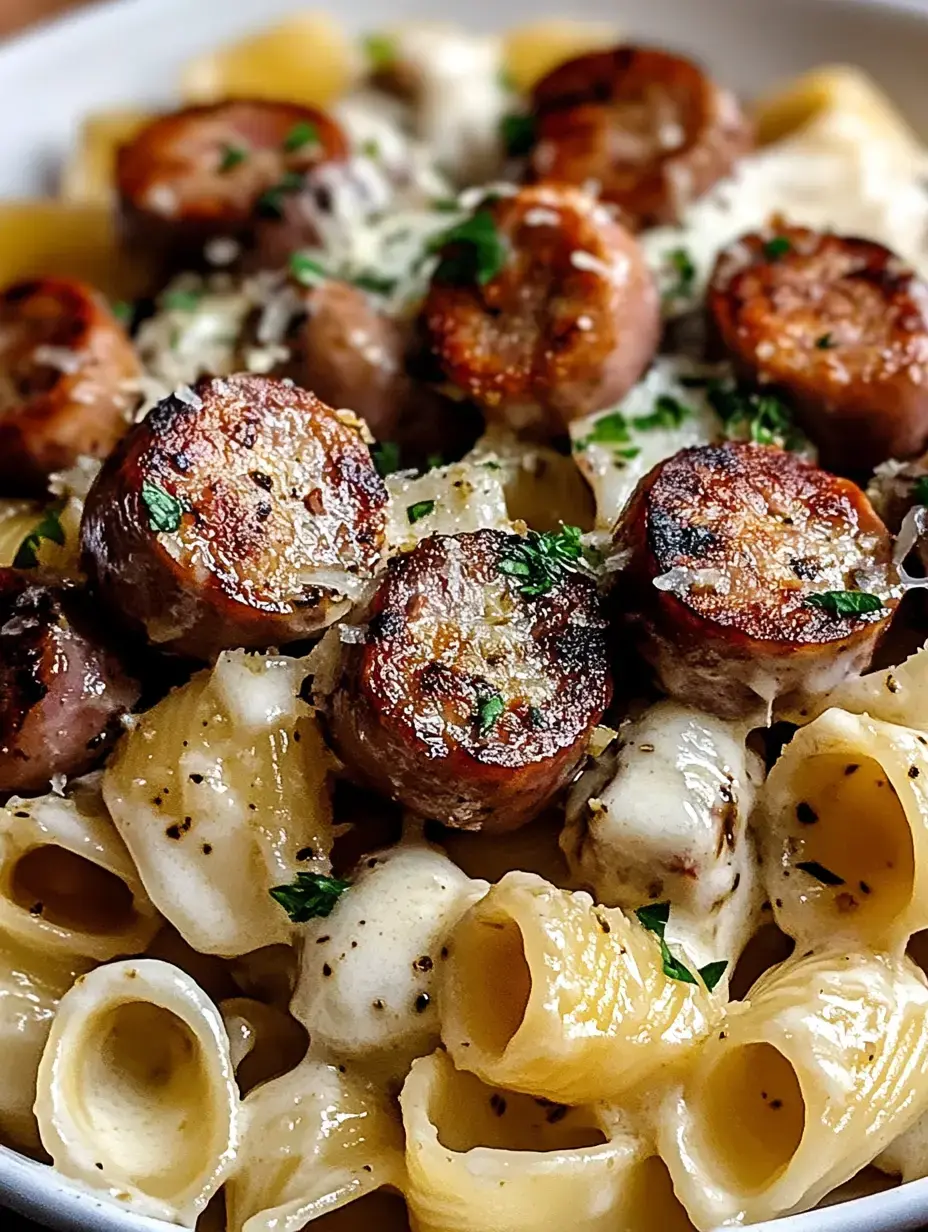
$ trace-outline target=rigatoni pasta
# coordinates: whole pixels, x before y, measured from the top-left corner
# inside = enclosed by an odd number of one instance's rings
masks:
[[[456,1065],[489,1083],[568,1104],[620,1097],[661,1070],[685,1063],[689,1051],[717,1022],[720,1012],[698,978],[688,983],[668,976],[656,938],[620,910],[595,906],[589,895],[560,890],[531,874],[512,872],[466,914],[451,935],[440,1004],[443,1041]]]

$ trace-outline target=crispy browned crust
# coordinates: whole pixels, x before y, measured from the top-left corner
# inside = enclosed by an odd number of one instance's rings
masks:
[[[557,435],[573,420],[614,403],[638,380],[656,350],[659,334],[659,303],[656,288],[636,240],[590,197],[569,187],[542,185],[520,189],[517,196],[504,196],[485,206],[510,252],[500,272],[485,285],[449,283],[443,264],[439,264],[421,314],[427,344],[447,378],[483,406],[489,415],[517,429],[538,426]]]
[[[843,471],[869,470],[889,457],[908,457],[928,445],[928,285],[887,248],[871,241],[820,233],[804,228],[772,225],[767,231],[744,236],[719,256],[710,286],[708,306],[713,326],[722,342],[749,375],[779,388],[796,406],[808,434],[820,448],[823,463]]]
[[[349,411],[335,412],[309,392],[276,378],[240,374],[229,378],[203,378],[196,387],[194,404],[171,395],[130,432],[106,463],[87,498],[81,532],[84,563],[105,601],[136,625],[141,625],[152,642],[184,654],[208,659],[223,648],[276,646],[313,634],[348,607],[338,580],[353,588],[374,574],[384,550],[387,492],[373,464],[356,418]],[[153,485],[182,507],[176,531],[156,529],[150,500]]]
[[[586,54],[557,67],[534,86],[532,103],[536,121],[536,140],[530,163],[533,178],[577,184],[598,183],[603,199],[618,206],[627,225],[635,228],[678,221],[685,207],[725,176],[753,144],[752,126],[733,97],[689,60],[655,49],[621,45],[613,49]]]
[[[48,474],[72,466],[80,455],[105,456],[128,427],[127,414],[138,397],[136,381],[142,370],[130,339],[95,289],[72,279],[42,278],[15,283],[0,292],[0,483],[7,494],[44,493]]]
[[[358,779],[423,815],[460,828],[502,830],[530,821],[570,778],[611,695],[603,619],[594,585],[586,577],[566,572],[549,593],[531,598],[519,593],[519,579],[502,574],[498,565],[521,539],[492,529],[469,534],[430,537],[409,553],[393,559],[371,605],[365,643],[343,645],[340,676],[329,709],[330,731],[338,752]],[[486,721],[488,699],[499,697],[503,708],[491,724]]]
[[[266,245],[275,258],[284,246],[291,250],[314,239],[314,230],[290,208],[295,194],[290,190],[280,195],[281,219],[262,206],[262,197],[291,174],[306,175],[327,162],[344,160],[348,153],[347,139],[338,124],[323,112],[295,104],[263,100],[240,99],[187,107],[156,118],[118,151],[116,173],[122,216],[128,240],[177,264],[202,261],[203,244],[213,236],[231,237],[253,251]],[[288,151],[286,138],[300,125],[309,125],[318,139]],[[223,170],[223,160],[229,149],[244,151],[246,157]],[[282,243],[281,231],[286,231],[286,244]]]
[[[615,530],[615,548],[629,557],[616,595],[623,615],[633,629],[640,648],[668,693],[722,715],[741,715],[794,690],[813,691],[824,681],[835,682],[865,667],[899,600],[886,594],[895,581],[890,536],[861,489],[783,451],[753,444],[731,444],[685,449],[653,469],[641,482]],[[863,590],[884,597],[883,610],[856,616],[837,616],[807,603],[808,595],[825,590]],[[657,588],[655,578],[673,584],[670,589]],[[687,575],[669,575],[671,570],[692,571]]]
[[[90,604],[81,590],[12,569],[0,569],[0,792],[43,790],[53,774],[78,775],[98,762],[121,730],[118,718],[138,700],[139,686],[128,676],[114,651],[102,642],[90,623]]]

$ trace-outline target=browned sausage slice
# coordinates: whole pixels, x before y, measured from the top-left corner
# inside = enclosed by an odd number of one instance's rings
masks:
[[[137,380],[142,370],[129,338],[102,298],[91,287],[73,280],[46,278],[13,283],[0,293],[0,485],[7,494],[43,493],[49,473],[71,467],[80,455],[105,456],[127,428],[127,414],[137,398]]]
[[[280,379],[239,374],[228,378],[204,378],[195,388],[166,398],[128,435],[106,463],[87,497],[81,531],[84,565],[106,599],[157,643],[190,656],[208,658],[223,648],[280,645],[312,634],[345,612],[379,564],[384,550],[387,492],[373,465],[358,419],[349,411],[334,411],[310,393]]]
[[[52,774],[77,775],[93,767],[122,729],[118,719],[138,700],[139,687],[125,672],[115,653],[105,646],[89,622],[90,604],[86,595],[76,589],[11,569],[0,569],[0,792],[47,790]]]
[[[485,408],[489,415],[517,429],[539,427],[558,434],[573,420],[614,403],[638,380],[656,349],[659,333],[659,303],[656,288],[636,240],[590,197],[572,188],[538,185],[484,204],[466,224],[455,229],[436,270],[422,313],[427,342],[448,379]]]
[[[643,650],[669,694],[724,717],[746,715],[792,691],[818,693],[865,667],[898,602],[890,536],[860,489],[784,451],[754,444],[731,444],[685,449],[653,469],[639,484],[616,529],[615,547],[629,557],[617,594]]]
[[[870,241],[786,226],[773,226],[764,232],[747,234],[720,255],[711,282],[708,302],[712,321],[725,346],[752,376],[775,384],[795,403],[808,434],[820,448],[823,463],[840,470],[869,470],[889,457],[909,457],[928,445],[928,286],[889,249]]]
[[[752,145],[752,129],[733,95],[719,86],[691,61],[659,50],[623,45],[613,49],[590,53],[561,65],[536,84],[533,95],[537,140],[530,159],[534,178],[578,184],[597,183],[603,199],[618,206],[626,223],[635,228],[678,221],[687,205],[710,189]]]
[[[360,780],[426,816],[462,828],[507,830],[530,820],[571,776],[612,693],[605,651],[605,628],[594,583],[566,567],[553,566],[550,576],[538,562],[546,544],[556,539],[522,538],[492,529],[425,539],[413,550],[392,560],[373,601],[364,642],[344,645],[340,676],[330,703],[331,733],[341,757]]]
[[[175,263],[202,259],[202,245],[213,236],[231,237],[249,246],[266,238],[275,250],[281,247],[276,231],[287,230],[287,247],[293,250],[316,236],[312,224],[301,216],[299,199],[309,173],[327,161],[345,159],[348,143],[338,124],[322,112],[295,104],[260,100],[233,100],[187,107],[155,119],[117,153],[117,184],[129,239],[170,255]]]

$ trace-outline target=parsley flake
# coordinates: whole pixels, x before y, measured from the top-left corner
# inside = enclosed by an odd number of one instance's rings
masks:
[[[247,156],[247,151],[243,147],[230,144],[226,144],[222,147],[218,169],[220,173],[226,173],[232,170],[246,160]]]
[[[500,132],[507,155],[511,157],[523,157],[530,153],[535,143],[536,131],[535,118],[531,115],[514,113],[502,117],[500,124]]]
[[[776,262],[792,250],[792,243],[786,236],[777,236],[764,243],[763,248],[764,255],[769,261]]]
[[[428,254],[441,253],[441,259],[434,275],[437,282],[453,285],[467,285],[476,282],[482,286],[497,276],[505,264],[508,256],[508,244],[499,232],[493,215],[483,207],[470,217],[432,238],[427,245]]]
[[[559,531],[541,533],[530,530],[524,539],[514,536],[510,537],[510,546],[498,564],[499,572],[522,580],[518,590],[526,597],[537,597],[549,593],[566,573],[576,571],[577,563],[582,557],[581,532],[578,527],[563,525]]]
[[[290,130],[285,137],[283,143],[283,149],[288,152],[295,152],[310,144],[319,144],[319,133],[315,124],[305,121],[298,121]]]
[[[370,450],[375,467],[381,477],[385,478],[401,469],[400,451],[398,443],[390,441],[383,441],[372,446]]]
[[[710,993],[714,991],[729,965],[726,960],[711,962],[697,970],[707,989]]]
[[[295,171],[289,171],[284,173],[280,180],[269,188],[258,197],[256,204],[256,210],[259,216],[270,218],[279,219],[283,216],[284,196],[298,192],[303,188],[305,181],[303,173]]]
[[[303,286],[314,287],[325,281],[329,278],[329,274],[321,264],[313,258],[302,252],[295,252],[290,255],[289,262],[289,271],[292,277]]]
[[[116,301],[111,304],[111,312],[115,319],[126,328],[131,324],[134,314],[134,306],[128,301]]]
[[[675,281],[664,293],[665,300],[676,300],[688,298],[693,294],[697,270],[696,266],[688,250],[683,247],[679,247],[667,253],[665,260],[666,265],[675,276]]]
[[[375,71],[383,70],[391,66],[397,57],[395,43],[390,37],[383,34],[374,33],[364,37],[363,46],[368,62]]]
[[[928,506],[928,476],[921,476],[915,483],[913,489],[913,497],[914,503]]]
[[[164,294],[161,299],[161,306],[169,311],[193,312],[197,310],[203,293],[195,290],[174,290]]]
[[[635,419],[632,423],[632,427],[638,430],[648,431],[654,429],[672,429],[678,427],[687,419],[693,416],[693,410],[670,395],[661,395],[655,401],[654,410],[649,414]]]
[[[618,445],[629,444],[631,440],[628,421],[623,413],[619,411],[614,411],[602,416],[596,420],[589,434],[585,437],[576,441],[574,447],[578,450],[583,450],[592,445]],[[634,452],[630,456],[636,456],[641,451],[633,447]],[[622,451],[616,450],[622,456],[629,456]]]
[[[13,567],[21,569],[36,568],[39,562],[37,554],[43,540],[62,546],[65,542],[65,534],[60,521],[60,515],[65,505],[65,500],[60,500],[49,506],[43,513],[41,518],[20,544],[13,560]]]
[[[846,884],[844,879],[817,861],[797,862],[796,868],[807,873],[827,886],[840,886]]]
[[[300,871],[292,883],[271,888],[269,892],[272,898],[282,906],[294,923],[304,923],[315,918],[323,918],[329,916],[341,895],[349,888],[349,882],[331,876]]]
[[[744,390],[730,383],[713,380],[707,384],[707,399],[722,421],[728,439],[745,440],[789,450],[800,448],[805,442],[805,437],[794,427],[791,410],[773,394]]]
[[[475,716],[478,733],[482,736],[489,734],[505,710],[503,699],[497,692],[478,702],[477,710]]]
[[[156,481],[144,480],[141,490],[141,499],[148,512],[150,530],[157,532],[176,532],[181,525],[184,509],[183,503],[170,494]]]
[[[669,978],[694,985],[698,982],[690,970],[672,954],[665,940],[665,931],[670,913],[670,902],[664,902],[640,907],[635,913],[637,918],[644,928],[657,936],[660,946],[663,973]],[[716,961],[697,970],[708,991],[712,992],[718,984],[728,966],[727,961]]]
[[[834,340],[832,333],[828,332],[817,338],[815,343],[815,347],[820,350],[828,350],[833,348],[837,345]]]
[[[433,499],[416,502],[407,507],[407,516],[408,520],[411,525],[430,515],[434,509],[437,502]]]
[[[364,271],[351,278],[352,283],[360,289],[378,295],[389,295],[395,290],[397,283],[396,279],[381,276],[375,273]]]
[[[863,615],[881,610],[884,605],[879,596],[861,591],[826,591],[809,594],[805,600],[806,606],[815,607],[837,617]]]

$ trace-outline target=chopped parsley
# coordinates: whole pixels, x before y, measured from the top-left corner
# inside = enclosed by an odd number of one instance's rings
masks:
[[[670,902],[645,905],[634,912],[639,921],[646,930],[655,934],[659,940],[663,972],[669,978],[694,985],[698,982],[690,970],[672,954],[665,939],[665,931],[670,912]],[[718,984],[728,966],[727,961],[715,961],[697,970],[708,991],[712,992]]]
[[[811,594],[806,597],[805,604],[825,611],[834,616],[852,616],[868,614],[881,610],[884,605],[879,596],[864,591],[826,591]]]
[[[170,494],[156,481],[144,480],[141,490],[141,499],[148,512],[150,530],[157,532],[175,532],[180,527],[184,511],[183,503]]]
[[[368,138],[362,142],[359,148],[361,154],[366,157],[372,160],[376,160],[380,158],[381,151],[379,142],[373,138]]]
[[[692,416],[693,410],[669,395],[661,395],[655,401],[654,410],[649,414],[638,418],[632,421],[632,427],[637,430],[672,429],[680,426],[684,421]]]
[[[714,380],[707,385],[707,399],[722,421],[728,439],[747,439],[758,444],[774,446],[783,449],[798,449],[805,443],[805,438],[794,426],[791,411],[779,398],[772,394],[744,390],[730,383]]]
[[[60,515],[65,505],[65,500],[59,500],[47,508],[35,526],[25,537],[20,544],[13,560],[13,567],[21,569],[35,568],[38,564],[38,551],[43,540],[62,546],[65,542],[65,534],[60,521]]]
[[[111,304],[111,312],[115,319],[121,324],[127,328],[130,324],[134,315],[134,306],[129,302],[120,300],[116,301]]]
[[[441,453],[432,453],[427,456],[425,464],[425,471],[428,471],[444,466],[444,460]]]
[[[341,895],[349,888],[349,882],[327,875],[299,871],[292,883],[271,888],[269,892],[272,898],[282,906],[294,923],[304,923],[315,918],[323,918],[329,916]]]
[[[826,350],[831,349],[836,346],[832,334],[828,332],[817,338],[815,343],[815,347],[820,350]]]
[[[502,697],[497,692],[478,701],[475,717],[478,733],[483,736],[487,735],[493,728],[503,713],[505,708]]]
[[[259,216],[278,219],[283,216],[284,196],[298,192],[303,188],[305,181],[303,173],[295,171],[289,171],[284,173],[280,180],[260,195],[256,203],[256,210]]]
[[[436,503],[434,499],[416,502],[407,507],[407,516],[408,520],[411,525],[430,515],[434,510]]]
[[[840,886],[846,884],[844,879],[817,861],[797,862],[796,868],[805,872],[827,886]]]
[[[434,275],[437,282],[453,285],[467,285],[476,282],[482,286],[497,276],[505,264],[508,256],[508,245],[499,232],[493,215],[484,207],[470,217],[432,238],[427,247],[428,254],[441,253],[441,259]]]
[[[383,34],[374,33],[364,37],[363,46],[368,62],[375,71],[387,69],[397,59],[395,43],[390,37]]]
[[[764,243],[763,248],[764,256],[769,260],[775,262],[779,260],[792,250],[792,243],[786,236],[777,236]]]
[[[247,151],[243,147],[230,144],[225,144],[222,148],[218,170],[222,173],[226,173],[232,170],[246,160],[247,156]]]
[[[621,411],[615,411],[598,418],[588,435],[574,443],[574,449],[583,450],[592,445],[613,445],[613,453],[617,459],[631,459],[639,455],[641,451],[638,447],[630,444],[629,422]],[[635,421],[635,426],[639,426],[640,421]],[[619,446],[628,446],[620,449]]]
[[[508,552],[500,561],[498,566],[500,573],[521,579],[519,590],[525,597],[537,597],[549,593],[566,573],[575,571],[583,555],[580,528],[563,524],[559,531],[541,533],[530,530],[524,540],[512,535]]]
[[[502,117],[500,124],[500,132],[507,155],[511,157],[522,157],[530,153],[535,143],[536,129],[535,120],[532,115],[513,113]]]
[[[390,441],[383,441],[372,446],[370,450],[375,467],[382,478],[401,470],[400,449],[397,443]]]
[[[161,306],[169,311],[193,312],[197,310],[203,293],[195,290],[173,290],[164,294],[161,299]]]
[[[289,131],[283,141],[283,149],[288,152],[295,152],[310,144],[319,144],[319,133],[315,124],[305,121],[298,121]]]
[[[377,295],[390,295],[397,285],[397,280],[381,276],[371,272],[365,271],[351,278],[351,282],[360,289]]]
[[[668,267],[675,277],[675,281],[666,291],[664,296],[665,300],[675,300],[687,298],[693,294],[697,270],[696,266],[688,250],[683,247],[679,247],[667,253],[665,260]]]
[[[303,286],[314,287],[325,281],[329,278],[329,274],[319,262],[302,252],[295,252],[290,255],[289,262],[289,271],[292,277]]]
[[[915,482],[913,490],[913,498],[915,503],[928,506],[928,476],[922,476]]]

